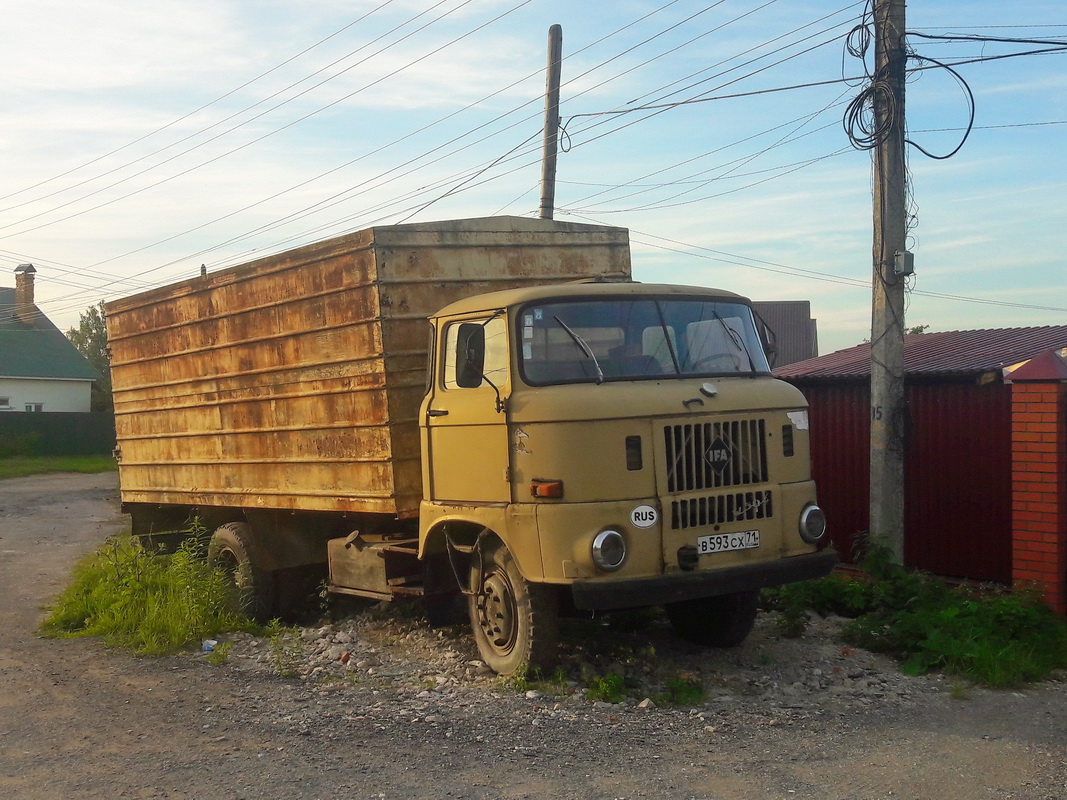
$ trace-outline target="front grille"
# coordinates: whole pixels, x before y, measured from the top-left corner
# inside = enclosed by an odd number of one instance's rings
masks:
[[[666,450],[667,486],[668,492],[696,491],[762,483],[768,480],[764,419],[752,419],[666,426],[664,432]]]
[[[677,530],[743,521],[772,518],[773,512],[771,491],[752,491],[671,501],[671,519],[672,529]]]

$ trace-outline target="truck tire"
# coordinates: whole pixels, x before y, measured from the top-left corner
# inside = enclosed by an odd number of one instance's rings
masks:
[[[548,667],[553,660],[559,639],[559,621],[556,595],[550,586],[528,583],[520,573],[512,555],[503,542],[488,545],[482,552],[481,559],[475,558],[471,572],[471,593],[468,599],[469,618],[477,646],[484,662],[497,673],[505,675]]]
[[[753,627],[757,615],[759,591],[746,591],[731,594],[670,603],[665,608],[669,619],[676,633],[685,640],[704,646],[724,648],[738,646],[746,639]]]
[[[263,622],[269,621],[274,611],[274,573],[263,568],[258,557],[251,528],[246,522],[232,522],[221,525],[213,532],[208,549],[208,562],[224,571],[232,586],[234,602],[233,610]]]

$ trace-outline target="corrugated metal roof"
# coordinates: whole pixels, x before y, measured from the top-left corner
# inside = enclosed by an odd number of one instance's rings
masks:
[[[1067,347],[1067,325],[1015,328],[936,332],[909,334],[904,337],[904,365],[908,376],[968,376],[1005,368],[1027,360],[1047,350]],[[776,377],[787,379],[817,377],[835,379],[866,378],[870,373],[870,345],[865,343],[851,348],[788,365],[775,370]]]
[[[78,380],[99,380],[100,376],[87,360],[52,322],[34,306],[35,314],[32,322],[26,324],[13,315],[16,293],[14,288],[0,287],[0,377]]]

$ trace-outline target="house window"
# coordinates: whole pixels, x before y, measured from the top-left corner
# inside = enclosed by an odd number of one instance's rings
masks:
[[[43,403],[27,403],[25,406],[25,412],[43,412]]]
[[[10,397],[4,396],[0,396],[0,409],[7,409],[11,408],[10,401]]]

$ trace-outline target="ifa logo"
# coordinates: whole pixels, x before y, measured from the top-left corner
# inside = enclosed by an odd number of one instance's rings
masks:
[[[721,475],[731,462],[732,452],[728,443],[721,437],[717,437],[704,452],[704,459],[712,468],[717,473]]]

